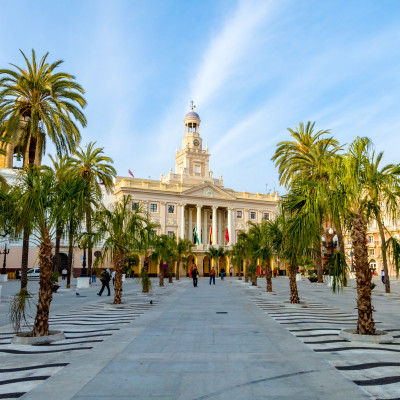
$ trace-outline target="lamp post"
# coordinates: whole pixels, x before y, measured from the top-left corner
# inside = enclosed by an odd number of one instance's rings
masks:
[[[7,253],[8,255],[10,251],[7,247],[7,241],[5,244],[4,250],[0,252],[0,254],[3,254],[4,256],[3,265],[1,273],[1,275],[5,275],[7,274],[6,269],[6,259]]]
[[[81,277],[87,277],[86,262],[86,240],[83,240],[82,245],[83,243],[83,246],[79,245],[78,247],[81,249],[83,249],[83,255],[82,264]]]
[[[327,243],[326,238],[324,233],[321,237],[322,243],[326,248],[331,250],[329,257],[331,258],[333,257],[334,249],[337,247],[338,239],[337,235],[332,236],[334,232],[332,228],[330,228],[328,232],[330,236],[330,239]],[[330,273],[331,277],[333,274],[333,268],[331,265]]]

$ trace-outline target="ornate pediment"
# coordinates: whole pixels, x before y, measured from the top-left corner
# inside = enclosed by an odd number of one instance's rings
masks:
[[[236,198],[231,194],[220,188],[216,186],[208,184],[204,184],[186,190],[182,192],[183,197],[184,196],[202,198],[208,198],[221,199],[232,200]]]

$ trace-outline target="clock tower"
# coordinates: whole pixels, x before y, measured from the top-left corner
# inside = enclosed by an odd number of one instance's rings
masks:
[[[182,150],[178,150],[175,159],[175,172],[176,174],[189,176],[195,178],[201,178],[202,180],[206,180],[211,177],[209,169],[209,158],[208,147],[203,151],[202,142],[199,132],[199,128],[201,121],[199,115],[194,110],[195,107],[191,101],[191,111],[186,114],[184,120],[185,130],[185,134],[182,140]]]

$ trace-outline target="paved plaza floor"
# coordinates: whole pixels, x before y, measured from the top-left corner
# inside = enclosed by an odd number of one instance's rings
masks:
[[[376,311],[377,328],[391,331],[395,338],[394,343],[373,345],[345,341],[338,336],[340,329],[355,327],[356,313],[354,309],[356,294],[354,287],[347,288],[340,294],[333,294],[325,284],[312,284],[305,280],[298,282],[301,300],[306,302],[308,308],[291,308],[288,304],[288,278],[273,278],[273,294],[265,294],[265,279],[258,279],[259,286],[254,288],[235,278],[217,279],[216,285],[209,285],[207,278],[201,278],[196,289],[188,278],[159,289],[157,280],[153,280],[153,293],[142,296],[139,284],[133,280],[125,281],[123,300],[128,308],[117,310],[107,307],[113,297],[97,297],[99,286],[79,291],[79,295],[73,290],[62,290],[54,296],[51,313],[51,328],[65,331],[66,340],[41,346],[11,345],[12,332],[7,317],[10,295],[17,291],[18,282],[11,281],[4,284],[0,309],[0,398],[43,399],[219,399],[400,399],[400,324],[398,313],[400,302],[400,281],[393,281],[393,295],[383,295],[383,285],[377,280],[373,301]],[[30,291],[37,292],[38,282],[30,282]]]

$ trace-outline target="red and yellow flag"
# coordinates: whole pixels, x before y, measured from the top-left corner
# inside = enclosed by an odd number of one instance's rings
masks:
[[[226,232],[225,237],[226,240],[229,244],[229,233],[228,228],[226,228]]]
[[[213,242],[212,229],[212,228],[211,226],[210,231],[210,244],[214,243]]]

